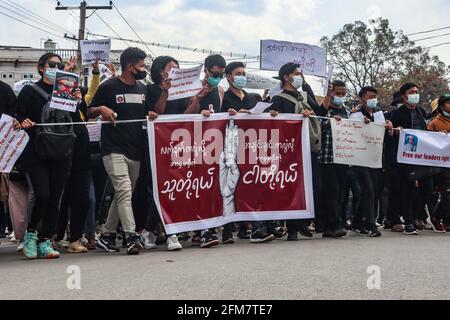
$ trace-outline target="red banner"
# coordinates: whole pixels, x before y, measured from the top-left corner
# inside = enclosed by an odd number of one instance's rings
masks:
[[[149,122],[148,128],[154,196],[156,204],[168,234],[211,228],[235,221],[245,221],[303,219],[314,217],[308,123],[303,117],[294,115],[281,115],[275,118],[268,115],[239,115],[231,118],[226,114],[216,114],[208,118],[198,115],[162,116],[153,122]]]

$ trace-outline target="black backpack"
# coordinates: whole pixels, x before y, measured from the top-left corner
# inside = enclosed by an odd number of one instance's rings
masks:
[[[71,158],[73,151],[76,135],[73,128],[71,116],[69,112],[52,108],[50,108],[51,95],[47,94],[45,91],[35,84],[31,85],[35,91],[48,102],[43,107],[41,114],[41,123],[68,123],[64,125],[54,126],[40,126],[36,127],[36,132],[34,148],[39,158],[46,160],[65,160]]]

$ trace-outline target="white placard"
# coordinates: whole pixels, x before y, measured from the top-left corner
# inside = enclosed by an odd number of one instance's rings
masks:
[[[102,125],[100,124],[90,124],[86,126],[89,134],[89,138],[90,142],[99,142],[101,139],[101,129]]]
[[[70,112],[75,112],[78,104],[77,100],[74,96],[75,89],[79,88],[78,87],[79,76],[76,74],[61,71],[57,71],[51,101],[50,107],[52,108]]]
[[[252,114],[260,114],[264,113],[264,111],[268,109],[272,104],[273,103],[269,103],[259,102],[255,107],[248,111]]]
[[[14,83],[13,87],[13,91],[18,95],[21,91],[26,85],[31,85],[35,82],[31,80],[24,80]]]
[[[416,130],[405,129],[400,132],[397,160],[400,163],[419,165],[423,166],[442,167],[450,168],[450,135],[445,133]]]
[[[324,83],[324,98],[328,93],[328,88],[329,84],[331,81],[333,76],[334,66],[335,65],[329,65],[328,67],[328,71],[327,76]]]
[[[2,114],[0,121],[0,172],[5,173],[10,173],[14,165],[27,145],[29,138],[26,132],[22,130],[20,131],[15,131],[13,123],[13,118]]]
[[[374,122],[377,123],[381,124],[385,124],[386,121],[384,115],[383,111],[379,111],[373,114],[374,118]]]
[[[334,163],[373,168],[382,168],[382,159],[385,130],[384,126],[372,123],[367,124],[357,121],[343,119],[339,122],[332,118],[331,123],[333,146]]]
[[[85,65],[95,63],[97,59],[102,63],[109,63],[111,47],[111,39],[101,39],[97,40],[81,40],[80,45],[82,57],[82,64]]]
[[[202,83],[200,79],[200,75],[203,67],[202,65],[194,68],[186,69],[182,69],[172,68],[169,73],[169,77],[171,80],[171,87],[169,90],[169,94],[168,101],[175,100],[190,97],[197,95],[202,89]]]
[[[246,79],[247,77],[247,83],[246,88],[251,89],[255,89],[266,90],[271,89],[276,86],[280,86],[280,81],[271,77],[247,72]]]
[[[300,64],[300,68],[303,72],[304,75],[312,75],[325,78],[327,74],[326,65],[326,50],[322,47],[301,43],[297,43],[284,41],[268,40],[261,40],[261,69],[264,70],[277,71],[285,64],[291,62]]]

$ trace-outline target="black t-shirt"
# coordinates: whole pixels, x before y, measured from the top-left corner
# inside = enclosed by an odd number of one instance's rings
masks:
[[[7,84],[1,81],[0,82],[0,114],[6,114],[10,116],[14,116],[16,111],[17,101],[16,95],[14,93],[11,87]]]
[[[209,105],[212,105],[213,107],[214,112],[217,113],[221,111],[221,101],[219,91],[219,87],[216,87],[204,97],[200,100],[200,112],[204,110],[210,110]]]
[[[166,106],[164,112],[161,114],[183,114],[186,110],[189,101],[188,97],[184,99],[172,100],[166,102]],[[163,89],[159,86],[155,84],[147,85],[147,98],[152,111],[163,93]]]
[[[240,97],[239,97],[232,91],[231,90],[227,90],[224,95],[224,97],[222,105],[221,112],[226,112],[230,109],[233,109],[239,112],[242,109],[249,110],[255,107],[258,102],[258,101],[255,95],[244,91],[244,98],[242,101]]]
[[[100,86],[90,106],[93,107],[105,106],[114,111],[117,115],[116,120],[131,120],[144,119],[150,108],[149,108],[146,97],[146,86],[138,81],[135,85],[130,86],[121,81],[119,77],[107,81]],[[117,124],[114,126],[110,124],[102,125],[101,136],[101,151],[103,156],[115,153],[121,154],[132,160],[141,161],[142,151],[145,146],[145,133],[142,122],[131,123]]]
[[[85,125],[74,125],[74,132],[77,137],[75,141],[72,158],[72,172],[86,171],[90,169],[91,165],[91,153],[89,137],[89,133]],[[84,115],[87,109],[86,104],[84,101],[79,105],[79,111],[71,113],[72,121],[75,122],[81,122],[85,121],[86,116]],[[81,112],[83,112],[83,117],[81,116]]]

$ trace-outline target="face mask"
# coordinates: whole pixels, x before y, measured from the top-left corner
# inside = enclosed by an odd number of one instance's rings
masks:
[[[373,99],[367,100],[367,107],[371,109],[375,109],[376,108],[378,104],[378,100],[375,98]]]
[[[45,75],[48,79],[49,80],[54,83],[56,79],[56,74],[58,70],[57,68],[49,68],[45,70]]]
[[[135,75],[133,72],[133,76],[134,76],[136,80],[142,80],[146,78],[147,74],[146,70],[140,71],[133,67],[136,71],[137,71]]]
[[[420,95],[418,94],[411,94],[409,95],[408,96],[408,103],[411,105],[417,105],[419,103],[420,99]]]
[[[340,97],[337,96],[333,97],[333,104],[335,104],[337,106],[341,106],[346,102],[346,98],[344,97]]]
[[[446,112],[447,111],[442,111],[442,112],[445,117],[450,117],[450,113]]]
[[[244,76],[234,76],[234,80],[233,85],[238,89],[242,89],[246,87],[247,83],[247,78]]]
[[[221,80],[221,78],[215,78],[210,76],[207,80],[209,85],[213,88],[216,88],[219,84]]]
[[[293,77],[292,85],[297,89],[301,88],[303,84],[303,78],[299,75]]]

